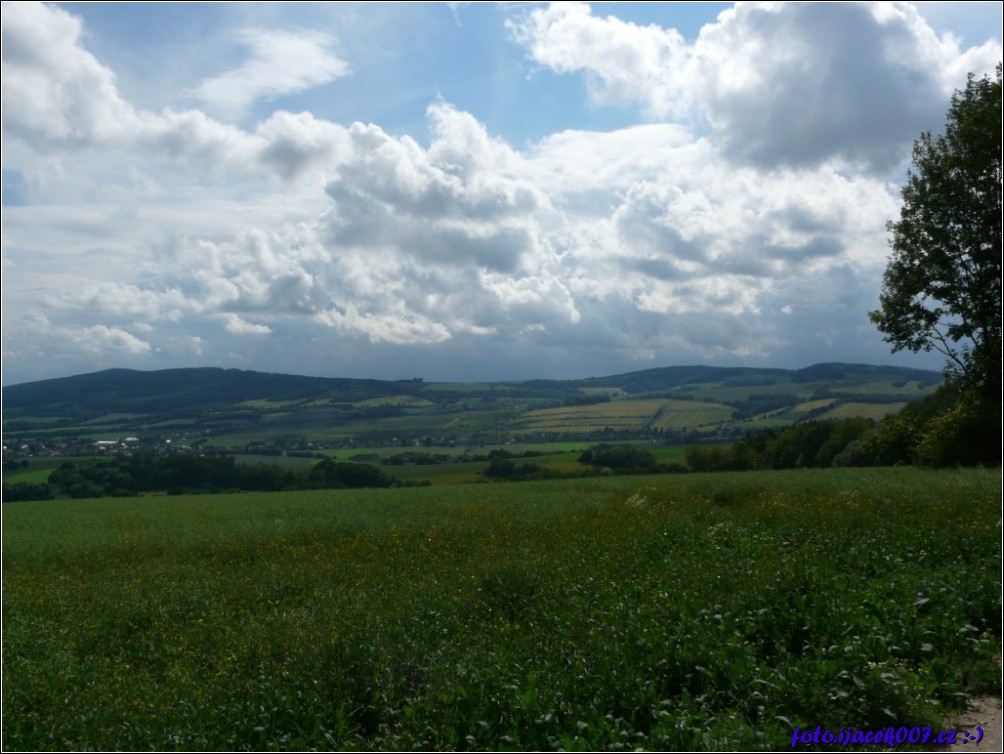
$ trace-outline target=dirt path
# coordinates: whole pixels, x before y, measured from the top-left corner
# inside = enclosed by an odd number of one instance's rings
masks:
[[[1004,745],[1002,712],[1001,701],[994,697],[982,697],[971,700],[970,709],[958,717],[954,726],[958,734],[956,743],[946,748],[945,751],[954,752],[970,751],[997,752],[1004,751]],[[983,729],[983,738],[978,745],[973,741],[962,743],[966,731],[975,737],[977,725]]]

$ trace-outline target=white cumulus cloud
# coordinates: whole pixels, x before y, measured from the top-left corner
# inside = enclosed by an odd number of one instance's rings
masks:
[[[964,85],[966,72],[989,73],[1001,57],[1001,46],[993,41],[962,51],[955,36],[937,36],[913,6],[903,3],[740,3],[703,28],[694,43],[687,43],[675,30],[627,23],[614,17],[597,18],[584,3],[558,3],[534,9],[510,25],[514,37],[534,61],[559,73],[581,72],[596,105],[640,105],[649,118],[686,117],[709,128],[731,158],[766,168],[782,165],[813,165],[834,158],[884,172],[902,161],[905,147],[923,130],[938,126],[944,114],[944,102],[953,89]]]
[[[92,326],[69,331],[72,338],[81,348],[100,354],[109,351],[121,351],[133,354],[145,353],[151,351],[151,345],[121,328],[101,325]]]
[[[84,371],[89,363],[149,366],[219,362],[252,368],[384,376],[427,366],[460,377],[614,372],[640,363],[822,361],[831,341],[863,361],[888,353],[865,313],[876,304],[887,248],[885,223],[899,211],[897,181],[918,131],[942,123],[951,89],[1001,55],[996,42],[963,50],[954,38],[936,35],[911,6],[896,4],[743,4],[722,14],[688,42],[676,30],[595,15],[586,4],[566,3],[516,10],[508,32],[538,65],[563,74],[584,75],[591,104],[639,110],[639,122],[602,130],[569,127],[524,145],[495,132],[478,113],[438,97],[426,105],[424,131],[411,133],[375,123],[338,123],[310,112],[275,111],[251,126],[224,122],[267,100],[328,83],[350,72],[330,37],[316,31],[244,31],[249,60],[193,89],[203,109],[144,111],[122,97],[114,71],[89,52],[80,19],[56,6],[22,3],[3,7],[3,169],[22,178],[26,201],[3,210],[4,359],[28,370]]]
[[[333,81],[350,74],[350,66],[333,52],[334,40],[330,35],[310,30],[245,29],[237,33],[237,37],[251,52],[249,59],[236,68],[205,80],[191,90],[190,94],[202,102],[210,111],[228,118],[239,118],[255,100],[295,93]]]

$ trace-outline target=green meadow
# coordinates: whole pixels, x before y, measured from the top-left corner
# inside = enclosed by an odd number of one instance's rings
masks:
[[[676,475],[387,489],[136,498],[6,504],[3,513],[3,750],[623,749],[789,749],[794,727],[942,726],[974,693],[1000,692],[1001,612],[1000,470],[927,470],[892,468]]]

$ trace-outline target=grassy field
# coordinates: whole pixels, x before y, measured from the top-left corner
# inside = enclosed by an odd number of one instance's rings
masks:
[[[588,479],[514,484],[11,504],[3,508],[3,750],[129,749],[196,750],[363,749],[789,749],[793,727],[940,726],[971,692],[1000,691],[1001,613],[1000,470],[932,471],[898,468]]]
[[[42,484],[46,483],[54,468],[42,468],[38,468],[21,471],[5,473],[3,477],[4,482],[10,484]]]
[[[3,483],[8,484],[26,483],[39,484],[47,482],[51,472],[67,462],[74,462],[88,459],[93,457],[47,457],[45,458],[33,458],[28,460],[28,469],[13,471],[4,471],[3,476]]]
[[[727,403],[744,400],[752,393],[789,394],[793,403],[808,399],[823,383],[788,383],[786,384],[774,384],[755,388],[735,386],[706,386],[700,385],[686,391],[696,399],[712,402],[719,401]]]
[[[920,397],[929,392],[930,386],[914,381],[910,381],[903,384],[893,384],[887,381],[876,381],[854,386],[848,386],[840,388],[841,393],[853,394],[857,393],[870,394],[886,393],[914,397]]]

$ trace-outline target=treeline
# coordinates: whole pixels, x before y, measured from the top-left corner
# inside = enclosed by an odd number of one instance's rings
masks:
[[[530,450],[516,453],[503,449],[496,449],[491,451],[485,456],[474,456],[469,460],[488,460],[490,465],[480,474],[489,480],[514,481],[552,479],[561,477],[555,471],[531,462],[517,463],[517,459],[522,459],[538,457],[546,454],[540,451]]]
[[[768,430],[748,434],[730,447],[691,446],[686,453],[687,466],[694,472],[805,468],[874,465],[865,461],[870,455],[862,440],[874,432],[872,422],[862,418],[851,418],[840,421],[830,420],[812,420],[785,429],[779,432]]]
[[[581,472],[558,472],[531,462],[518,463],[515,455],[502,451],[493,451],[491,462],[482,475],[491,480],[514,481],[579,477],[597,474],[654,474],[687,472],[688,468],[681,464],[659,463],[651,452],[635,445],[605,443],[590,447],[579,456],[577,462],[585,467]],[[527,458],[532,452],[528,452],[522,456]]]
[[[51,473],[47,483],[3,485],[3,501],[39,500],[62,498],[128,497],[151,492],[165,492],[169,494],[210,493],[237,491],[273,491],[330,488],[390,487],[404,485],[401,481],[368,464],[324,460],[307,470],[293,470],[269,463],[245,464],[237,463],[233,456],[178,454],[170,455],[139,454],[107,460],[97,459],[65,463]]]
[[[686,471],[686,467],[679,464],[671,464],[659,463],[651,452],[640,447],[632,445],[620,445],[600,444],[585,451],[578,459],[578,463],[590,466],[602,473],[672,473]]]
[[[814,468],[833,466],[876,466],[909,465],[938,467],[955,466],[999,466],[1001,462],[1001,403],[972,399],[971,394],[950,385],[944,386],[925,398],[909,403],[900,413],[886,418],[877,425],[863,418],[850,418],[843,420],[812,420],[777,431],[749,433],[730,447],[691,446],[686,455],[687,465],[694,471]]]
[[[352,457],[352,460],[379,462],[385,465],[431,465],[462,462],[479,462],[521,458],[527,458],[543,456],[549,452],[538,450],[528,450],[516,453],[503,449],[494,449],[485,454],[473,454],[466,450],[461,457],[445,453],[433,453],[418,451],[407,451],[387,456],[381,460],[377,454],[362,454]]]

